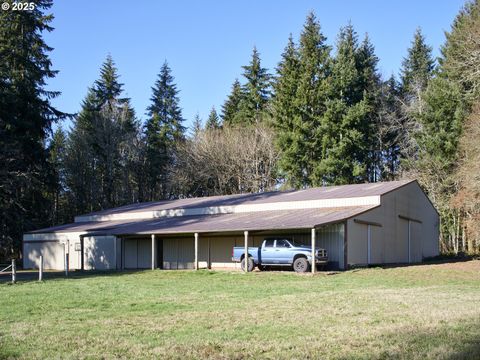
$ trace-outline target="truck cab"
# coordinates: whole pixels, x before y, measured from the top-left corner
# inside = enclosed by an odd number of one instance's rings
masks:
[[[247,266],[250,272],[256,265],[261,271],[267,266],[292,266],[296,272],[307,272],[311,266],[323,266],[327,264],[328,260],[326,249],[316,248],[315,253],[315,258],[312,262],[311,246],[296,244],[292,239],[284,237],[274,237],[270,238],[265,238],[260,247],[248,247],[248,259],[245,260],[245,247],[233,247],[232,261],[240,261],[243,269]]]

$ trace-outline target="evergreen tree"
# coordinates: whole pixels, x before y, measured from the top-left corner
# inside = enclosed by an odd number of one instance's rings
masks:
[[[342,184],[367,181],[372,161],[374,140],[371,134],[373,130],[374,104],[377,88],[376,64],[377,60],[368,38],[359,47],[357,35],[350,23],[349,25],[341,29],[337,44],[337,52],[332,68],[331,93],[321,125],[322,132],[319,147],[321,151],[321,159],[315,168],[314,181],[317,184],[327,183]]]
[[[323,130],[320,126],[324,112],[329,90],[328,80],[330,75],[330,48],[326,43],[326,37],[321,33],[320,26],[314,14],[310,13],[307,17],[301,36],[298,51],[298,84],[294,104],[295,114],[291,117],[288,134],[284,134],[284,139],[280,145],[282,151],[281,170],[285,177],[288,184],[295,187],[301,187],[312,184],[313,169],[321,158],[321,142]],[[283,57],[283,63],[296,62],[292,45],[288,46]],[[288,76],[295,78],[293,65],[288,65],[289,71],[293,73]],[[287,81],[291,83],[292,79]]]
[[[180,109],[178,93],[170,68],[166,61],[161,69],[152,91],[151,104],[147,109],[148,119],[145,126],[146,147],[147,183],[148,188],[147,195],[150,200],[158,199],[162,199],[170,197],[168,182],[168,172],[173,163],[176,144],[184,139],[185,128],[182,124],[184,120]]]
[[[49,25],[54,16],[46,14],[52,4],[51,0],[40,0],[35,2],[35,9],[31,11],[0,11],[0,114],[0,161],[1,165],[0,176],[0,262],[5,261],[7,256],[18,256],[23,232],[47,225],[50,213],[49,202],[45,195],[51,190],[47,188],[49,170],[45,140],[51,129],[51,123],[65,116],[53,107],[50,101],[60,93],[45,90],[46,81],[55,76],[56,71],[52,70],[49,53],[52,49],[46,44],[43,38],[44,32],[49,32],[54,29]]]
[[[240,110],[240,106],[242,99],[243,94],[241,84],[236,78],[233,84],[231,92],[227,99],[222,107],[222,120],[224,124],[230,125],[234,125],[240,122],[239,116]]]
[[[442,55],[439,60],[442,76],[446,76],[460,86],[466,101],[471,102],[476,100],[480,94],[480,74],[478,70],[478,44],[480,40],[480,35],[478,30],[480,22],[480,0],[473,0],[467,2],[455,19],[450,32],[446,32],[447,41],[441,49]]]
[[[49,146],[49,156],[48,160],[51,168],[51,174],[50,178],[52,183],[51,187],[52,189],[52,198],[53,200],[51,218],[51,224],[54,225],[64,223],[68,221],[68,207],[66,193],[65,155],[66,154],[67,136],[60,126],[54,133]]]
[[[438,69],[424,91],[420,94],[417,107],[410,114],[418,123],[415,139],[417,143],[417,152],[404,162],[404,168],[410,176],[416,176],[438,209],[441,219],[440,234],[442,250],[458,252],[467,241],[460,231],[468,220],[469,215],[464,212],[467,201],[454,197],[458,190],[462,191],[462,172],[458,165],[469,159],[462,159],[461,155],[474,156],[471,152],[467,155],[459,151],[459,144],[464,120],[472,104],[479,100],[480,78],[478,74],[478,45],[480,41],[480,2],[476,0],[468,3],[461,11],[454,22],[443,47]],[[456,208],[452,207],[452,203],[457,203]]]
[[[430,79],[431,79],[435,64],[432,54],[432,48],[426,44],[425,39],[420,28],[417,28],[411,46],[408,50],[407,57],[403,59],[401,72],[402,88],[402,93],[406,96],[418,96],[419,93],[425,89]]]
[[[401,125],[402,113],[399,105],[400,93],[399,85],[393,74],[391,77],[380,86],[379,101],[376,117],[375,134],[376,138],[375,151],[377,151],[376,159],[378,159],[378,171],[382,180],[393,180],[398,176],[400,163],[402,156],[402,149],[409,145],[401,143],[405,138],[402,134],[404,130]]]
[[[206,123],[205,126],[206,129],[212,130],[221,128],[220,118],[219,117],[214,107],[213,106],[210,112]]]
[[[243,95],[239,105],[240,109],[238,122],[243,125],[260,123],[263,118],[263,114],[270,96],[270,76],[267,69],[261,66],[260,54],[254,46],[250,63],[251,64],[241,67],[244,69],[243,76],[245,77],[246,81],[242,89]]]
[[[298,151],[301,139],[296,131],[300,130],[298,122],[299,112],[297,105],[297,97],[298,83],[300,75],[299,62],[299,54],[291,34],[287,45],[282,54],[282,58],[276,69],[277,75],[273,84],[274,93],[272,98],[273,120],[273,124],[277,131],[278,136],[276,140],[278,146],[281,151],[280,166],[283,169],[288,180],[294,183],[293,178],[302,178],[301,169],[291,162],[293,158],[299,159]]]
[[[75,121],[69,140],[66,163],[67,169],[67,181],[72,192],[71,196],[77,213],[88,212],[130,203],[137,200],[136,191],[132,184],[135,165],[131,161],[135,153],[134,144],[138,131],[138,124],[128,98],[122,98],[123,86],[119,81],[119,75],[112,58],[109,55],[100,70],[100,77],[88,91],[80,112]]]
[[[92,120],[95,113],[95,92],[90,87],[85,98],[82,103],[80,112],[73,121],[73,125],[68,137],[65,162],[66,172],[66,182],[69,189],[69,201],[73,211],[72,215],[90,212],[100,209],[98,187],[99,189],[98,170],[97,172],[98,160],[91,145],[92,139],[92,135],[95,131],[93,120]]]
[[[202,121],[199,114],[197,112],[194,118],[191,131],[191,135],[192,137],[196,137],[202,130],[203,128]]]

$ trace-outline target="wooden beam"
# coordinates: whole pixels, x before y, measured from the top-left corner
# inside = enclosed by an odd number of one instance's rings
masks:
[[[200,234],[196,233],[194,235],[194,245],[195,251],[194,268],[196,270],[198,270],[198,247],[199,235]]]
[[[375,222],[367,221],[359,219],[354,219],[354,222],[359,224],[375,226],[382,227],[382,224]]]
[[[245,267],[244,271],[247,272],[248,272],[248,237],[249,233],[248,231],[244,231],[244,251],[245,249],[244,255]]]
[[[316,229],[312,227],[311,232],[311,270],[312,274],[315,274],[316,272],[316,253],[315,255],[316,249]]]

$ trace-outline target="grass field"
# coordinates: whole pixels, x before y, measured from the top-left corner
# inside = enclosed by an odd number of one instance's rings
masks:
[[[287,272],[257,272],[246,274],[235,272],[152,271],[74,276],[68,279],[53,279],[42,282],[24,282],[14,285],[0,284],[0,358],[96,358],[298,358],[380,359],[385,358],[441,359],[480,359],[480,260],[456,263],[416,266],[385,269],[377,268],[354,270],[338,274],[299,275]]]

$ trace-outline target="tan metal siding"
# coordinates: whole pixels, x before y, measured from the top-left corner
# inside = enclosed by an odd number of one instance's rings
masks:
[[[194,269],[194,237],[191,238],[179,238],[177,241],[178,250],[177,255],[177,269]]]
[[[43,255],[44,259],[44,268],[50,270],[63,270],[65,265],[64,258],[64,245],[60,243],[56,242],[40,242],[36,243],[24,243],[24,267],[27,269],[37,269],[39,265],[40,256]]]
[[[371,236],[371,260],[370,258],[372,264],[381,264],[385,262],[385,258],[384,254],[385,250],[384,243],[382,236],[383,236],[382,228],[375,226],[370,226]]]
[[[117,239],[113,236],[92,236],[84,238],[84,253],[85,270],[104,270],[115,269],[117,261],[115,257],[115,247],[114,242]]]
[[[125,269],[135,269],[138,267],[137,260],[137,243],[136,239],[124,239],[124,265]]]
[[[147,269],[151,268],[151,239],[138,239],[137,242],[137,268],[142,269]]]
[[[235,263],[231,261],[232,250],[236,243],[240,246],[243,246],[243,242],[237,237],[210,237],[211,251],[211,256],[212,268],[216,267],[219,268],[233,268],[237,267]]]
[[[411,221],[410,224],[410,252],[411,262],[416,263],[422,261],[422,232],[423,224]]]
[[[344,258],[344,224],[333,224],[321,228],[317,230],[316,243],[317,246],[326,249],[328,254],[329,264],[330,267],[339,268],[343,268]],[[309,237],[307,244],[311,244],[311,240]]]
[[[372,246],[371,253],[372,263],[408,263],[408,221],[398,217],[400,215],[419,220],[421,224],[411,221],[411,262],[420,262],[423,258],[438,255],[438,242],[439,220],[437,213],[417,183],[413,182],[382,196],[381,201],[381,206],[354,217],[348,220],[348,264],[366,264],[367,232],[367,225],[355,223],[353,219],[381,223],[382,227],[371,226],[372,232]]]
[[[177,269],[177,247],[178,247],[177,243],[175,239],[164,239],[163,242],[163,268],[166,269]]]

